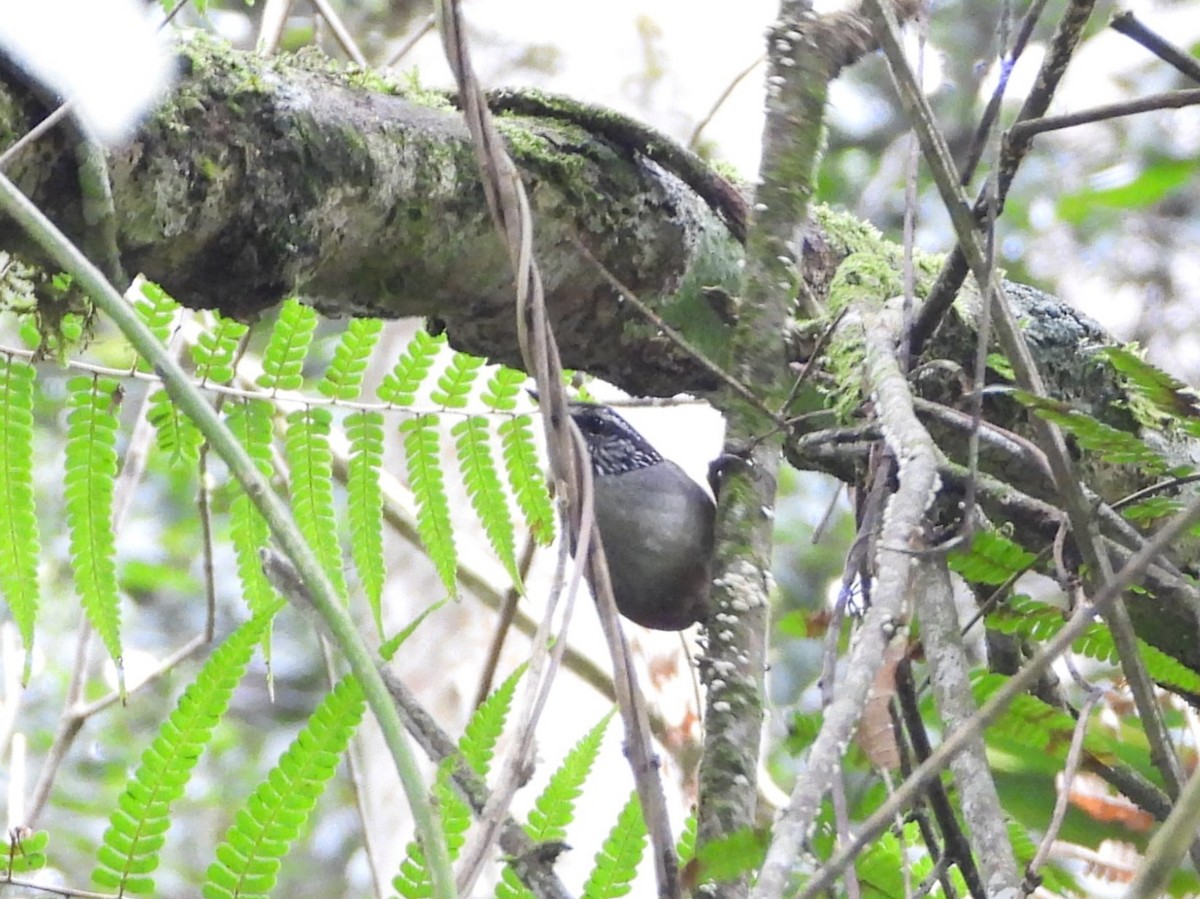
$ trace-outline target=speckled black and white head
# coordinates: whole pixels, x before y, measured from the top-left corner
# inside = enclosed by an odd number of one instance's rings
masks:
[[[627,422],[610,408],[606,406],[582,403],[570,403],[568,411],[580,429],[589,449],[594,474],[598,476],[619,474],[648,467],[663,461],[662,456]]]

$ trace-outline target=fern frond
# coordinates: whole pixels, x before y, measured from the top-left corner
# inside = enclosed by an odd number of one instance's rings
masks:
[[[445,334],[434,337],[420,329],[407,346],[403,355],[388,375],[384,377],[377,390],[378,399],[395,406],[411,406],[431,369],[436,356],[446,341]]]
[[[503,366],[499,366],[492,374],[481,397],[481,401],[489,408],[503,412],[510,412],[516,408],[516,397],[522,384],[524,384],[528,377],[524,372]]]
[[[570,751],[562,763],[552,776],[531,810],[526,830],[531,838],[538,842],[565,839],[566,827],[573,819],[575,802],[597,756],[606,729],[614,714],[613,709],[599,721]]]
[[[532,536],[540,545],[548,545],[553,542],[555,532],[553,508],[532,434],[532,418],[527,415],[520,415],[501,423],[498,429],[502,443],[502,452],[509,484]]]
[[[142,281],[140,288],[140,297],[132,304],[144,323],[155,335],[161,343],[166,344],[170,337],[171,328],[179,309],[178,303],[158,284],[148,281]],[[139,356],[137,363],[139,371],[147,372],[152,371],[152,365]]]
[[[274,887],[281,861],[300,832],[317,800],[324,790],[362,717],[365,701],[357,681],[347,676],[328,694],[309,719],[307,724],[237,815],[216,852],[216,859],[208,869],[202,893],[206,899],[266,897]]]
[[[248,326],[235,320],[223,317],[214,312],[208,312],[213,328],[201,332],[191,349],[196,378],[202,383],[225,384],[231,382],[235,374],[234,363],[240,341],[248,331]]]
[[[283,303],[262,357],[262,372],[257,381],[260,386],[273,390],[299,390],[303,384],[303,366],[317,323],[317,313],[312,308],[302,304],[294,296]]]
[[[975,533],[970,544],[949,554],[947,560],[951,569],[969,582],[999,586],[1015,574],[1028,568],[1034,561],[1036,557],[999,532],[992,530],[982,530]]]
[[[333,494],[332,454],[328,443],[333,413],[325,406],[294,411],[287,416],[285,452],[290,470],[291,504],[296,523],[339,595],[346,601],[348,595],[343,569],[341,547],[338,539]]]
[[[445,490],[439,452],[438,419],[432,415],[422,415],[406,420],[399,429],[405,436],[404,441],[409,483],[418,507],[417,525],[419,535],[447,590],[452,594],[457,593],[456,579],[457,559],[451,524],[449,505]]]
[[[1154,522],[1173,515],[1182,510],[1184,506],[1183,502],[1176,498],[1165,496],[1152,496],[1121,509],[1122,516],[1132,522],[1145,524]]]
[[[1200,675],[1169,655],[1138,638],[1137,643],[1142,660],[1150,677],[1159,683],[1182,692],[1194,694],[1200,692]],[[1105,662],[1115,667],[1120,667],[1120,659],[1111,630],[1102,624],[1097,623],[1089,627],[1071,646],[1074,651],[1093,659]]]
[[[1092,417],[1061,402],[1025,393],[1016,390],[1013,395],[1040,417],[1057,425],[1074,437],[1081,447],[1111,464],[1135,466],[1148,475],[1157,477],[1170,473],[1178,477],[1190,473],[1190,469],[1174,467],[1159,453],[1134,434],[1100,422]]]
[[[381,413],[369,411],[353,412],[345,418],[344,425],[349,447],[346,485],[347,491],[347,511],[350,528],[352,557],[378,633],[383,634],[382,609],[382,593],[386,575],[382,540],[383,506],[380,478],[383,450],[383,417]]]
[[[461,409],[466,407],[470,391],[485,360],[481,358],[456,351],[447,368],[438,379],[437,383],[431,394],[431,401],[448,409]]]
[[[1126,347],[1111,346],[1098,350],[1097,355],[1105,359],[1126,378],[1130,387],[1155,406],[1164,415],[1181,424],[1186,431],[1194,436],[1200,436],[1200,398],[1193,389],[1169,374],[1148,363]]]
[[[1029,758],[1034,758],[1049,765],[1060,765],[1066,758],[1077,722],[1072,716],[1029,694],[1023,694],[1016,697],[1001,716],[990,725],[986,735],[989,742],[1003,738],[1011,747],[1016,747]],[[972,677],[972,692],[976,702],[981,705],[1008,679],[1002,675],[983,672]],[[1113,748],[1108,737],[1093,727],[1084,736],[1084,745],[1092,754],[1102,757],[1111,757]]]
[[[0,355],[0,593],[7,603],[21,637],[25,653],[23,684],[28,682],[39,601],[38,562],[40,555],[40,543],[33,482],[33,389],[35,374],[33,366]]]
[[[117,665],[122,693],[124,689],[120,636],[120,610],[115,565],[115,539],[112,520],[113,493],[118,467],[116,437],[119,417],[116,409],[119,386],[115,380],[82,376],[68,379],[69,405],[65,482],[66,513],[75,583],[88,618]]]
[[[1061,629],[1065,620],[1062,610],[1048,604],[1038,602],[1023,594],[1016,594],[987,616],[988,628],[1002,633],[1016,635],[1025,640],[1046,641]]]
[[[277,593],[263,571],[259,553],[267,544],[270,537],[269,526],[251,499],[235,484],[237,491],[230,504],[230,532],[244,598],[251,613],[257,615],[274,606],[280,600]],[[273,474],[271,455],[273,405],[268,400],[254,399],[228,406],[226,423],[265,476]],[[264,657],[270,662],[270,629],[263,636]]]
[[[496,743],[503,730],[518,682],[525,672],[527,666],[521,665],[483,702],[471,717],[458,744],[461,759],[480,777],[487,776]],[[470,808],[452,787],[451,777],[459,761],[458,756],[444,759],[439,768],[435,794],[442,817],[443,828],[452,861],[456,857],[471,819]],[[425,899],[433,894],[423,850],[415,841],[408,844],[406,857],[400,867],[400,872],[393,881],[393,886],[404,899]],[[513,872],[506,870],[512,884],[512,896],[528,894]]]
[[[210,739],[212,730],[225,713],[234,690],[243,677],[254,648],[268,626],[269,615],[255,617],[238,628],[211,656],[193,682],[189,685],[125,786],[99,848],[92,880],[103,888],[126,894],[145,894],[154,892],[154,880],[148,875],[156,868],[169,824],[170,804],[183,795],[193,769]]]
[[[472,506],[483,526],[490,543],[518,590],[522,590],[520,573],[517,566],[514,530],[507,499],[493,460],[487,419],[482,416],[472,416],[454,425],[450,432],[456,439],[457,456],[464,484]]]
[[[586,899],[616,899],[629,893],[639,863],[645,848],[647,832],[636,790],[622,809],[615,824],[595,858],[595,864],[584,886],[583,895]]]
[[[177,408],[165,389],[159,388],[150,396],[147,418],[156,431],[156,445],[166,456],[170,465],[194,464],[198,461],[200,449],[203,443],[203,436],[192,421]]]
[[[1063,612],[1057,608],[1019,594],[987,617],[988,627],[999,632],[1018,636],[1022,639],[1044,642],[1054,636],[1065,623]],[[1200,693],[1200,675],[1170,656],[1139,638],[1137,642],[1142,659],[1150,676],[1156,681],[1187,693]],[[1089,658],[1116,666],[1121,664],[1110,628],[1100,623],[1094,623],[1072,643],[1072,650]]]
[[[465,762],[481,778],[487,777],[496,744],[503,731],[511,706],[516,686],[526,670],[526,665],[522,664],[495,690],[483,701],[471,716],[458,743],[458,747]]]
[[[457,758],[451,757],[443,760],[439,766],[433,790],[433,795],[439,810],[443,835],[451,862],[456,858],[465,840],[465,834],[471,823],[471,809],[452,786],[451,777],[457,762]],[[432,896],[432,884],[423,850],[418,842],[410,841],[406,848],[406,855],[399,866],[399,872],[392,882],[393,887],[403,899],[427,899]]]
[[[342,334],[327,370],[317,385],[318,391],[331,398],[347,401],[355,400],[359,395],[364,374],[383,325],[382,320],[371,318],[353,318]]]

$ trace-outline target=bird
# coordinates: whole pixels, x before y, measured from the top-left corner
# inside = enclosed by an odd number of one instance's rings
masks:
[[[572,401],[567,410],[582,433],[590,455],[593,476],[595,521],[603,542],[617,608],[624,617],[649,629],[680,631],[707,617],[714,543],[715,503],[708,493],[677,464],[665,458],[622,417],[606,405]]]

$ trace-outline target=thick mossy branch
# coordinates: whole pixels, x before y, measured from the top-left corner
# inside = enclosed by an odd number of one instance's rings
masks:
[[[244,320],[297,292],[328,315],[429,316],[442,320],[455,346],[511,365],[518,361],[512,282],[505,252],[493,233],[465,127],[458,112],[430,93],[391,87],[378,77],[339,69],[314,53],[263,60],[199,35],[177,46],[182,76],[171,95],[128,145],[109,154],[120,263],[129,273],[141,272],[189,307],[211,307]],[[725,326],[701,288],[736,294],[741,248],[721,217],[678,176],[643,153],[558,116],[536,118],[513,114],[502,119],[502,131],[526,180],[537,221],[536,250],[566,365],[599,373],[641,392],[661,394],[710,386],[711,378],[654,329],[634,321],[600,271],[577,250],[577,239],[619,279],[717,361],[723,361]],[[11,166],[13,180],[77,242],[83,235],[77,174],[67,132],[59,128]],[[44,115],[25,87],[0,69],[0,134],[21,134]],[[0,221],[0,246],[22,246],[13,225]]]

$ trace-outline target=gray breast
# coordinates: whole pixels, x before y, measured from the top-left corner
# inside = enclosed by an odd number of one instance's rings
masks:
[[[705,617],[711,573],[714,509],[710,496],[674,462],[665,461],[640,469],[596,478],[596,517],[604,542],[617,605],[624,616],[644,626],[664,630],[680,630]]]

